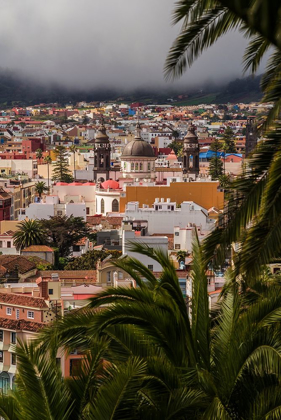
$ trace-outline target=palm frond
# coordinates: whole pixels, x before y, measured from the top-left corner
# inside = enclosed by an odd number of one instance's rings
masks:
[[[245,51],[243,59],[244,67],[244,72],[246,72],[249,68],[252,73],[254,73],[257,71],[263,57],[266,52],[269,48],[270,47],[270,43],[260,35],[255,35],[250,41]]]
[[[217,5],[217,6],[211,9],[204,10],[197,20],[191,21],[188,25],[184,24],[180,33],[173,44],[168,54],[164,68],[164,74],[166,79],[178,77],[186,70],[187,66],[191,66],[195,59],[206,49],[212,45],[224,34],[230,30],[237,28],[241,22],[233,13],[226,9]]]

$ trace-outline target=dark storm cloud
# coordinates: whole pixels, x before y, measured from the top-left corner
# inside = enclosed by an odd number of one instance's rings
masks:
[[[163,67],[167,53],[178,31],[171,23],[171,15],[174,5],[173,0],[50,0],[46,1],[30,0],[0,0],[0,67],[17,69],[38,81],[56,82],[72,88],[77,87],[115,87],[119,89],[137,87],[167,85],[163,77]],[[211,49],[207,51],[181,79],[178,83],[189,86],[209,80],[218,81],[225,81],[242,74],[242,58],[245,42],[239,34],[230,33]]]

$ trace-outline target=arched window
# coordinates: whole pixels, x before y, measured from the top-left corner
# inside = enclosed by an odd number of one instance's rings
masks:
[[[119,203],[117,199],[114,199],[112,202],[112,212],[118,212],[119,210]]]
[[[101,202],[101,213],[104,213],[105,209],[104,200],[102,197]]]
[[[10,389],[10,377],[8,373],[6,372],[2,372],[0,375],[0,389],[5,395]]]
[[[131,165],[131,170],[134,170],[135,168],[134,162],[132,162]]]
[[[137,172],[139,168],[139,164],[137,163],[135,163],[135,169]]]

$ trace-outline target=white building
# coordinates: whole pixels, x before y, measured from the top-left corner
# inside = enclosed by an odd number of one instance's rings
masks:
[[[37,162],[37,160],[19,159],[1,159],[1,153],[0,155],[0,172],[7,175],[12,174],[27,174],[29,178],[30,178],[34,179],[38,173]]]
[[[168,253],[168,238],[164,236],[140,236],[134,231],[130,225],[126,225],[123,227],[122,238],[122,255],[126,254],[130,257],[138,259],[142,263],[152,271],[161,273],[162,269],[161,265],[152,259],[144,255],[137,253],[131,252],[130,248],[133,242],[141,243],[155,249],[160,249],[167,253]]]
[[[75,197],[68,197],[69,201],[61,203],[58,196],[51,195],[45,197],[44,201],[37,203],[31,203],[26,209],[21,209],[18,218],[20,222],[26,218],[31,219],[48,219],[53,216],[68,216],[81,217],[86,221],[86,207],[85,202],[74,202]]]
[[[10,230],[1,234],[0,235],[0,252],[4,255],[19,255],[21,251],[17,251],[17,250],[14,244],[13,236],[14,232]]]
[[[180,228],[185,228],[189,222],[190,223],[200,227],[202,231],[210,231],[214,227],[215,221],[209,218],[207,210],[193,202],[189,201],[183,202],[179,209],[176,202],[170,202],[170,198],[165,202],[163,198],[159,199],[156,199],[152,208],[146,207],[144,204],[143,208],[139,208],[139,202],[129,202],[126,207],[125,214],[125,220],[146,220],[148,223],[148,235],[157,234],[174,234],[174,226],[178,226]]]

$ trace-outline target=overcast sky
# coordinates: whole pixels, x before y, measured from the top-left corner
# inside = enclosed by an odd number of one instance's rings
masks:
[[[168,85],[163,79],[163,67],[167,53],[179,29],[171,26],[171,15],[174,5],[173,0],[0,0],[0,67],[5,68],[18,69],[36,79],[57,82],[72,88],[79,87],[95,88],[100,87],[134,88],[146,86]],[[181,79],[178,83],[189,86],[207,81],[226,81],[242,75],[242,58],[245,42],[239,34],[230,33],[213,47],[207,51]]]

